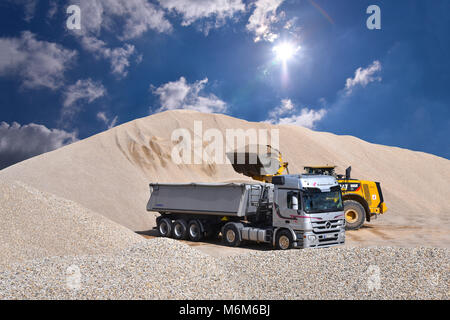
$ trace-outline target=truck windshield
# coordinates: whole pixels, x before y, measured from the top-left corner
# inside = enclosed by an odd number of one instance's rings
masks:
[[[303,193],[303,200],[305,212],[312,213],[319,213],[326,212],[339,211],[343,210],[342,198],[341,197],[341,192],[337,191],[330,192],[325,192]]]

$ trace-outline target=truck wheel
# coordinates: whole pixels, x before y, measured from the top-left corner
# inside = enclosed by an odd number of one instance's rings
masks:
[[[188,237],[190,241],[197,242],[201,240],[203,236],[202,232],[202,228],[201,223],[197,220],[193,220],[189,222],[188,227]]]
[[[177,219],[173,225],[173,238],[179,240],[183,240],[187,238],[188,229],[188,225],[186,221],[183,219]]]
[[[234,247],[238,247],[241,243],[240,236],[239,232],[240,232],[236,225],[233,223],[229,223],[224,226],[224,227],[222,231],[222,237],[223,241],[227,246]]]
[[[292,248],[293,246],[293,240],[291,232],[287,230],[282,230],[278,232],[276,236],[276,248],[279,250],[287,250]]]
[[[157,229],[158,228],[159,235],[162,237],[171,237],[173,228],[173,225],[171,219],[167,218],[163,218],[158,221]]]
[[[344,202],[344,208],[346,223],[346,229],[349,230],[356,230],[360,228],[364,223],[365,219],[365,210],[363,206],[359,203],[356,201],[351,200],[347,200],[345,201]]]

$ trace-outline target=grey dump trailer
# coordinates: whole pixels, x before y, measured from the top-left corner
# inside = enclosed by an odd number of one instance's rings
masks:
[[[161,216],[157,217],[157,228],[161,236],[199,241],[205,238],[219,237],[220,232],[225,245],[238,246],[244,241],[253,241],[272,244],[279,249],[314,247],[324,247],[343,244],[345,240],[345,222],[340,188],[335,178],[325,176],[288,175],[275,177],[271,183],[239,183],[207,184],[198,183],[184,184],[150,184],[151,195],[146,210],[159,212]]]

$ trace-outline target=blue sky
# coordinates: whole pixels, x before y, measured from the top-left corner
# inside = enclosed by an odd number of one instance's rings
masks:
[[[0,168],[26,158],[103,131],[113,126],[160,111],[179,108],[189,108],[207,112],[218,112],[252,121],[263,121],[301,125],[322,131],[352,135],[371,142],[431,153],[450,159],[450,43],[448,35],[450,28],[450,1],[442,0],[425,1],[413,0],[380,1],[282,0],[231,1],[143,0],[73,0],[67,1],[9,0],[0,2]],[[66,29],[67,7],[76,3],[81,9],[81,30]],[[365,24],[369,16],[365,11],[371,4],[381,8],[381,30],[369,30]],[[285,43],[292,49],[293,56],[283,61],[273,49]]]

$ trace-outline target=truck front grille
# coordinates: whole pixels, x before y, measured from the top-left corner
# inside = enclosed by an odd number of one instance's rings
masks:
[[[328,233],[338,231],[341,226],[342,226],[342,221],[344,220],[336,220],[322,221],[316,222],[312,222],[313,230],[313,232],[317,234]]]

